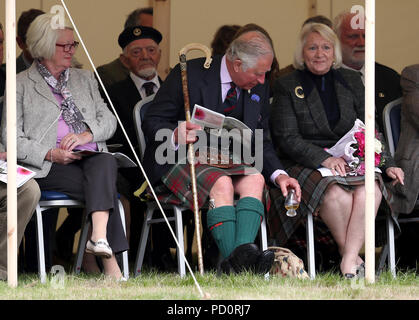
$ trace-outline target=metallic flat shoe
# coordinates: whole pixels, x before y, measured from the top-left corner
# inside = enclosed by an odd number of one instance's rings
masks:
[[[92,242],[94,241],[90,240],[87,242],[85,251],[88,253],[94,254],[95,256],[99,256],[104,257],[108,259],[112,257],[112,250],[109,245],[106,239],[100,239],[96,242]]]

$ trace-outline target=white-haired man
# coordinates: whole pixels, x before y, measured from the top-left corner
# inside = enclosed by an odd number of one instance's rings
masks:
[[[219,271],[227,273],[251,270],[262,274],[268,272],[273,262],[274,254],[268,250],[262,252],[254,243],[264,212],[263,198],[265,182],[280,187],[285,195],[288,188],[295,188],[300,199],[300,188],[297,181],[286,174],[269,139],[268,119],[269,101],[269,86],[265,81],[265,74],[270,70],[274,54],[268,38],[260,32],[250,31],[240,36],[232,42],[224,56],[215,56],[209,69],[203,69],[203,59],[195,59],[188,62],[189,97],[191,107],[197,104],[242,121],[255,133],[263,131],[258,142],[252,135],[252,148],[263,145],[262,154],[263,168],[258,169],[254,166],[243,163],[222,168],[201,162],[196,164],[198,203],[203,204],[209,199],[210,209],[207,213],[206,223],[219,249],[223,259],[219,266]],[[179,146],[197,141],[197,132],[201,127],[185,120],[184,102],[179,64],[170,72],[145,115],[143,129],[148,141],[145,152],[144,165],[151,182],[157,190],[164,192],[170,191],[171,197],[177,198],[186,206],[193,208],[190,184],[189,165],[181,162],[161,163],[157,156],[161,147],[161,142],[156,135],[162,129],[168,129],[172,132],[173,146],[169,144],[182,157]],[[234,194],[241,197],[234,206]]]
[[[364,65],[365,61],[365,28],[352,28],[352,25],[358,25],[352,23],[355,18],[356,13],[352,13],[348,11],[344,11],[335,18],[334,25],[334,29],[341,42],[343,62],[343,67],[354,70],[360,73],[363,82],[364,81],[365,69]],[[376,122],[379,127],[379,131],[383,132],[383,123],[382,116],[384,108],[388,103],[402,96],[400,84],[400,75],[394,70],[377,62],[375,65],[375,75],[376,97],[375,101],[376,107]]]

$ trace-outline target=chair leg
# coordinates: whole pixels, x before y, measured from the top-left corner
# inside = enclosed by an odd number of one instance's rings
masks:
[[[179,245],[177,251],[178,269],[179,273],[182,278],[186,275],[185,266],[184,246],[183,227],[182,216],[182,212],[179,207],[175,206],[174,207],[175,221],[176,235]]]
[[[315,263],[314,244],[314,240],[313,221],[313,217],[311,213],[308,213],[307,218],[307,225],[306,230],[307,234],[306,239],[307,237],[307,258],[308,268],[310,279],[314,279],[315,277]]]
[[[260,244],[262,251],[264,251],[268,249],[267,240],[267,235],[266,222],[266,218],[265,216],[262,220],[260,228],[260,238],[261,244]],[[264,275],[266,281],[267,280],[269,279],[269,272]]]
[[[127,250],[122,253],[122,255],[123,275],[125,279],[129,280],[129,269],[128,256],[128,252]],[[122,204],[123,203],[119,200],[118,200],[121,219],[122,224],[125,235],[126,235],[126,231],[125,214]]]
[[[42,215],[42,211],[39,205],[39,203],[36,208],[36,212],[37,232],[37,238],[38,260],[38,270],[41,282],[41,283],[45,283],[46,281],[45,258],[44,245],[43,228]]]
[[[388,262],[391,274],[392,274],[393,278],[396,278],[395,259],[395,251],[394,230],[394,226],[392,218],[391,213],[388,213],[387,218],[387,229],[388,249]]]
[[[378,265],[378,269],[377,272],[380,273],[384,268],[389,255],[389,248],[388,243],[382,247],[382,251],[381,251]]]
[[[76,260],[74,270],[75,275],[80,273],[86,244],[87,240],[88,233],[90,225],[90,222],[86,213],[83,219],[82,229],[80,234],[77,252],[76,256]]]
[[[134,277],[137,277],[139,273],[140,274],[142,270],[142,266],[144,258],[148,237],[150,226],[150,221],[153,217],[154,209],[151,205],[147,205],[146,215],[146,219],[144,219],[140,238],[140,243],[138,247],[137,255],[136,260],[134,271]]]

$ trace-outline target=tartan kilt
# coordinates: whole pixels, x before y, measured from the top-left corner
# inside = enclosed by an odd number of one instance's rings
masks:
[[[305,242],[300,239],[295,239],[293,236],[298,227],[305,224],[308,212],[313,213],[316,240],[329,245],[335,244],[333,237],[327,227],[318,215],[324,196],[326,189],[332,184],[338,184],[343,188],[347,190],[352,190],[357,186],[364,184],[365,176],[349,176],[345,177],[337,176],[322,177],[318,170],[303,167],[299,165],[287,168],[287,173],[292,177],[298,180],[302,193],[302,199],[296,217],[289,217],[285,214],[284,201],[284,197],[279,189],[270,189],[270,195],[272,203],[267,220],[269,227],[270,238],[274,240],[279,246],[284,246],[290,240],[296,243],[300,241],[300,246],[305,246]],[[391,206],[391,195],[386,188],[380,173],[376,173],[375,178],[378,183],[384,199],[389,206]]]
[[[176,163],[161,179],[163,183],[158,185],[155,189],[158,200],[162,203],[180,205],[193,210],[193,202],[192,185],[190,173],[190,167],[188,163]],[[202,164],[198,162],[195,166],[195,172],[197,188],[198,205],[201,209],[207,201],[211,189],[217,180],[223,176],[239,176],[253,174],[259,174],[258,170],[248,165],[241,164],[233,165],[228,168],[223,168],[211,166],[206,164]],[[265,205],[266,211],[268,211],[270,204],[269,191],[266,185],[262,201]]]

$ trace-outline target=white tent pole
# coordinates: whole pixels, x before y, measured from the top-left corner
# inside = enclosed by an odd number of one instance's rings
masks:
[[[18,283],[17,278],[17,197],[16,178],[17,174],[16,155],[16,68],[16,47],[15,43],[16,33],[16,7],[15,0],[6,0],[6,22],[5,26],[6,36],[6,93],[7,121],[7,169],[8,173],[7,192],[7,260],[8,286],[16,288]]]
[[[365,276],[367,283],[375,283],[375,181],[374,148],[375,126],[375,0],[366,0],[366,10],[365,29],[366,33],[365,50],[365,123],[366,127],[365,138],[365,167],[366,171],[365,178],[366,197],[365,204],[365,266],[366,264]]]

